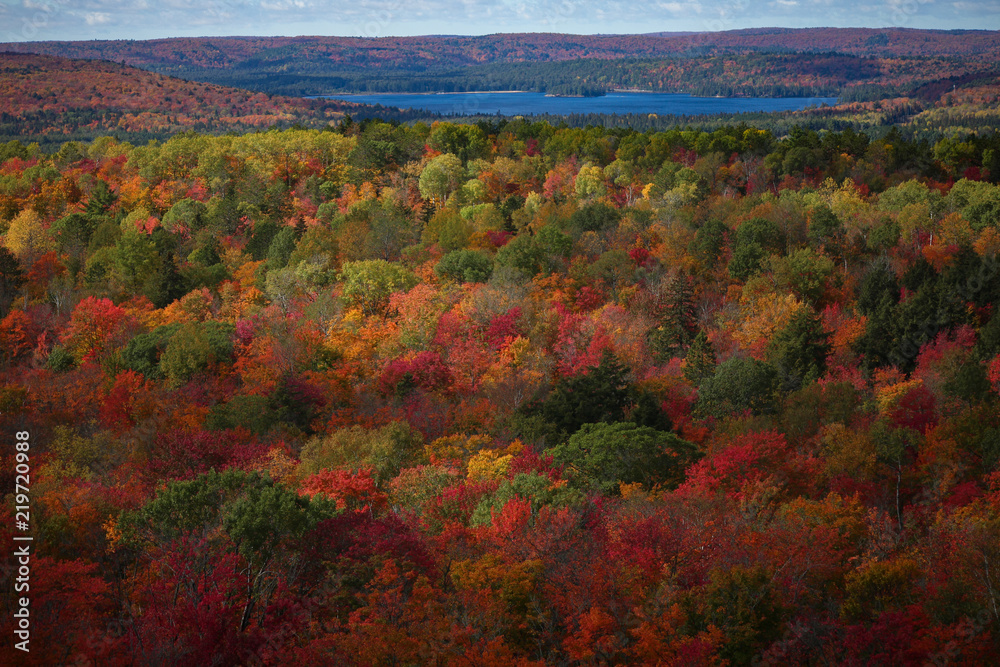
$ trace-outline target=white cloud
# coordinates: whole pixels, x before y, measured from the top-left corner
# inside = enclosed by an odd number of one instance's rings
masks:
[[[952,8],[959,12],[980,12],[985,9],[987,9],[993,13],[1000,11],[1000,2],[968,2],[959,1],[950,3]]]
[[[693,11],[700,11],[700,6],[694,3],[668,2],[661,2],[657,4],[658,8],[673,14],[681,14]]]
[[[91,26],[107,24],[111,21],[111,15],[103,12],[93,12],[85,14],[84,18],[86,23]]]
[[[277,2],[272,2],[264,1],[260,2],[260,9],[267,11],[285,11],[293,9],[306,9],[307,3],[302,0],[281,0]]]

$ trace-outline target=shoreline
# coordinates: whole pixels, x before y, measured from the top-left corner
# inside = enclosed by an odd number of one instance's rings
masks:
[[[579,99],[596,98],[604,97],[608,94],[617,93],[642,94],[655,94],[673,96],[681,96],[696,99],[741,100],[772,100],[795,99],[810,99],[821,100],[828,104],[832,104],[828,100],[839,100],[837,97],[755,97],[712,95],[697,95],[685,92],[669,92],[640,89],[629,89],[618,88],[609,90],[603,95],[597,96],[539,93],[549,98]],[[476,90],[475,91],[449,92],[444,91],[411,93],[405,92],[393,92],[337,93],[330,95],[323,95],[303,96],[303,99],[339,99],[380,95],[423,96],[438,96],[451,95],[455,96],[493,94],[530,94],[534,91],[516,90]]]
[[[322,99],[346,97],[357,96],[384,95],[445,95],[489,94],[490,93],[527,93],[532,91],[516,90],[477,90],[473,91],[450,92],[448,91],[423,92],[367,92],[337,93],[330,95],[326,95],[304,96],[308,99]]]

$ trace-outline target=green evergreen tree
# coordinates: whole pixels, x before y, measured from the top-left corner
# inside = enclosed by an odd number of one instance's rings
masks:
[[[862,358],[862,369],[869,375],[874,369],[883,367],[889,364],[895,350],[899,330],[897,309],[894,301],[890,293],[883,292],[880,300],[874,308],[869,312],[865,332],[854,342],[854,349]]]
[[[844,232],[843,224],[829,206],[824,204],[808,211],[808,230],[807,235],[810,245],[817,249],[824,247],[833,254],[839,253]]]
[[[912,292],[916,292],[929,283],[933,284],[937,278],[937,273],[933,266],[926,258],[920,256],[914,261],[904,273],[902,279],[902,285]]]
[[[165,307],[188,293],[187,284],[185,280],[178,270],[173,252],[166,254],[163,268],[160,273],[160,278],[153,291],[152,301],[157,308]]]
[[[261,260],[266,258],[271,244],[273,240],[280,230],[274,222],[268,220],[264,220],[254,224],[252,236],[247,244],[246,249],[251,255],[254,260]]]
[[[666,291],[665,303],[659,326],[650,332],[650,342],[657,363],[663,363],[680,354],[691,344],[698,332],[696,312],[693,290],[690,277],[682,270],[669,284]]]
[[[976,358],[981,361],[988,361],[998,354],[1000,354],[1000,307],[994,313],[990,320],[979,329],[977,342],[974,349]]]
[[[628,378],[629,370],[609,351],[605,350],[598,365],[587,372],[560,380],[540,407],[539,413],[553,428],[555,436],[561,441],[576,432],[583,424],[590,423],[624,421],[626,407],[632,404]]]
[[[717,363],[717,359],[712,345],[704,331],[700,329],[689,348],[685,359],[684,376],[693,386],[699,386],[705,379],[710,377],[714,374]]]
[[[98,180],[91,191],[88,201],[85,208],[85,214],[92,222],[94,226],[108,219],[108,213],[117,200],[117,196],[112,192],[108,184],[103,180]]]
[[[646,426],[663,431],[670,431],[673,427],[670,417],[663,409],[663,402],[652,392],[643,390],[634,393],[634,403],[628,414],[628,421],[632,422],[641,426]]]
[[[803,308],[798,311],[786,327],[777,334],[771,344],[772,358],[777,367],[782,386],[785,391],[794,391],[819,379],[826,370],[826,360],[831,350],[828,333],[824,331],[820,319],[811,309]]]
[[[13,301],[26,281],[26,275],[17,257],[5,247],[0,244],[0,317],[4,317]]]
[[[150,237],[144,233],[134,230],[130,230],[120,236],[115,246],[114,253],[114,276],[125,290],[132,292],[146,291],[155,285],[160,266],[160,258]]]
[[[74,212],[62,218],[53,224],[51,230],[61,249],[76,257],[80,257],[88,246],[92,235],[96,227],[94,219],[84,213]]]
[[[910,372],[916,367],[916,360],[921,346],[932,341],[939,333],[961,325],[968,321],[968,311],[963,297],[937,280],[925,284],[916,293],[896,308],[898,336],[892,362],[905,372]]]
[[[862,282],[857,301],[857,308],[862,314],[872,316],[882,305],[883,297],[888,297],[891,306],[898,302],[900,292],[898,283],[894,274],[886,262],[881,261],[874,264],[868,269]]]
[[[295,249],[297,240],[295,228],[286,226],[279,231],[273,238],[268,248],[267,255],[267,266],[269,270],[276,270],[284,268],[288,263],[289,258]]]
[[[708,221],[697,230],[691,246],[692,252],[707,268],[713,269],[725,244],[726,235],[731,231],[722,221],[712,219]]]

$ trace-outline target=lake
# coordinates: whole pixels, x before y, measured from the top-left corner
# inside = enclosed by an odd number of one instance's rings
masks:
[[[547,97],[544,93],[526,92],[477,92],[473,93],[403,94],[392,93],[331,95],[324,98],[410,109],[421,109],[446,115],[471,115],[480,114],[523,115],[546,114],[560,115],[593,113],[610,114],[629,114],[690,115],[788,111],[825,104],[834,105],[838,98],[826,97],[771,98],[717,98],[695,97],[690,95],[647,92],[613,92],[601,97],[584,98],[570,97]]]

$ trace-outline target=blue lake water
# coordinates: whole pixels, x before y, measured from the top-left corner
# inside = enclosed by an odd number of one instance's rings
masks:
[[[407,109],[420,109],[447,115],[467,115],[484,114],[519,115],[550,114],[565,115],[579,113],[625,114],[630,113],[668,115],[728,114],[732,113],[790,111],[823,104],[836,104],[836,98],[827,97],[773,98],[710,98],[679,94],[632,92],[613,92],[601,97],[586,98],[568,97],[547,97],[544,93],[526,92],[477,92],[473,93],[402,94],[395,93],[323,96],[332,99]]]

